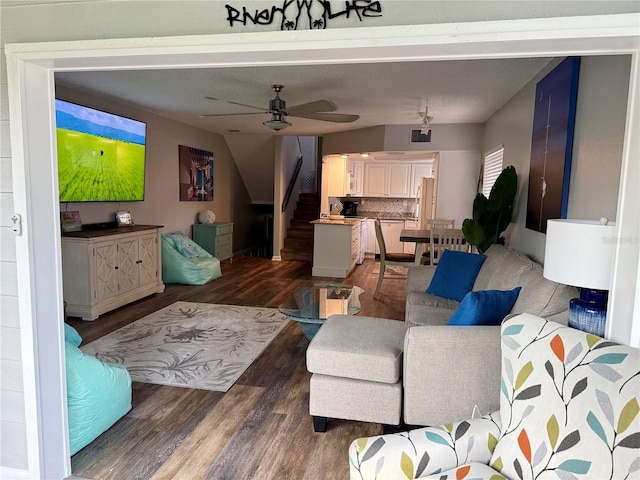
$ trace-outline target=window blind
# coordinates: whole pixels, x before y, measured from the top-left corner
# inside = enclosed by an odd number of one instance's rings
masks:
[[[503,155],[504,147],[501,145],[493,149],[486,153],[484,157],[483,177],[482,188],[482,193],[488,198],[492,187],[503,169]]]

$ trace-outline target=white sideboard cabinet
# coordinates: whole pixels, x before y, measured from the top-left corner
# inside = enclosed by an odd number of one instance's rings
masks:
[[[149,295],[164,291],[161,266],[160,232],[161,226],[145,225],[134,226],[65,233],[62,238],[62,260],[64,297],[67,315],[80,317],[84,320],[95,320],[100,315]]]

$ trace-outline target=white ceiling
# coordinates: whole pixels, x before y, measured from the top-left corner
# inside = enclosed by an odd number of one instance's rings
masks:
[[[287,135],[319,135],[380,125],[420,125],[419,112],[423,112],[428,98],[429,116],[433,117],[433,124],[483,123],[542,69],[552,59],[546,58],[412,62],[395,62],[367,64],[247,67],[205,69],[116,71],[57,73],[56,80],[66,85],[111,97],[141,107],[157,114],[217,133],[227,135],[237,130],[242,134],[272,134],[276,133],[261,124],[270,116],[253,109],[204,98],[209,96],[266,109],[273,94],[271,84],[281,84],[285,86],[281,96],[289,106],[325,99],[335,103],[338,108],[335,113],[358,114],[360,119],[352,123],[335,123],[291,117],[286,117],[293,125],[282,132]],[[225,116],[202,118],[201,114],[225,114]]]

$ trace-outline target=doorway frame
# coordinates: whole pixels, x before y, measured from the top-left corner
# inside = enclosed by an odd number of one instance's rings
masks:
[[[638,188],[640,156],[639,14],[626,14],[426,25],[372,27],[306,32],[301,31],[99,40],[12,44],[6,45],[11,137],[14,211],[22,217],[22,234],[16,237],[16,255],[29,474],[33,478],[63,478],[71,474],[66,412],[66,383],[64,357],[61,250],[59,210],[55,149],[54,72],[61,71],[226,67],[243,66],[450,60],[626,54],[631,56],[631,73],[618,204],[617,233],[619,239],[633,239],[616,243],[614,277],[609,312],[613,318],[628,319],[627,323],[611,321],[608,327],[608,338],[632,345],[640,345],[640,300],[636,292],[640,282],[638,246]],[[274,231],[283,219],[276,213]],[[283,199],[273,199],[276,206]]]

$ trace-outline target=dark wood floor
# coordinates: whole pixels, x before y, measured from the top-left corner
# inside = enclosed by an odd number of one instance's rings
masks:
[[[326,433],[315,433],[308,412],[309,374],[306,370],[305,354],[308,343],[296,321],[289,324],[227,393],[139,383],[133,382],[133,409],[103,435],[72,457],[73,475],[93,480],[164,479],[196,480],[207,479],[269,480],[274,479],[348,479],[348,446],[354,438],[382,433],[381,425],[330,419]],[[87,343],[176,301],[186,301],[276,308],[286,300],[295,287],[311,280],[311,263],[292,261],[275,262],[255,257],[236,257],[231,264],[227,261],[222,262],[223,277],[203,286],[168,285],[164,292],[106,314],[91,323],[69,317],[68,323],[75,327]],[[361,315],[404,320],[405,283],[403,279],[385,280],[378,301],[372,297],[377,279],[373,260],[368,259],[346,279],[331,279],[338,282],[361,286],[366,291],[361,296]]]

